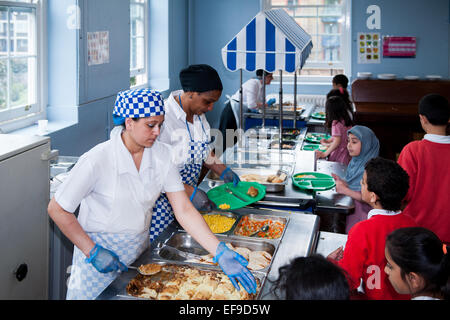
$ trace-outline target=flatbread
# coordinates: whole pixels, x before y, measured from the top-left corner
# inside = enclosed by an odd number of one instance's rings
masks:
[[[138,269],[138,271],[142,274],[149,275],[153,275],[160,272],[162,268],[162,266],[158,264],[147,264],[145,265],[141,265]]]
[[[243,247],[238,247],[233,251],[235,251],[242,256],[247,260],[249,259],[249,255],[251,251],[250,249]]]

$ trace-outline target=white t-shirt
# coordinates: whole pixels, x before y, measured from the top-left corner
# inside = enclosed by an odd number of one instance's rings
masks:
[[[73,213],[80,204],[78,220],[83,229],[87,232],[99,232],[137,234],[148,230],[154,204],[161,192],[175,192],[184,190],[180,175],[174,164],[167,160],[172,158],[170,147],[156,140],[152,148],[145,148],[140,167],[138,172],[131,155],[121,139],[121,127],[116,127],[111,134],[111,139],[96,146],[81,156],[68,177],[60,186],[55,195],[55,199],[64,210]]]
[[[257,109],[257,103],[263,103],[263,86],[260,79],[253,78],[248,80],[242,85],[243,95],[243,105],[247,106],[250,109]],[[240,98],[239,88],[231,98],[239,102]]]
[[[164,103],[165,117],[163,127],[158,140],[171,146],[173,155],[173,161],[181,171],[188,159],[188,150],[190,139],[189,133],[186,126],[186,114],[175,99],[174,96],[182,95],[183,91],[179,90],[171,93]],[[195,141],[211,140],[210,126],[204,114],[199,117],[195,114],[193,118],[193,123],[187,122],[188,124],[190,133]]]

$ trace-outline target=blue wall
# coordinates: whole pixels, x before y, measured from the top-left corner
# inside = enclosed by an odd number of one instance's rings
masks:
[[[352,22],[351,26],[352,42],[352,72],[348,75],[351,80],[355,79],[358,72],[369,71],[375,74],[386,73],[394,73],[401,77],[407,75],[413,75],[424,76],[430,74],[438,74],[444,77],[449,77],[449,4],[450,0],[435,0],[431,1],[415,0],[352,0]],[[207,115],[212,126],[217,127],[226,94],[233,94],[239,88],[239,72],[231,72],[225,69],[221,60],[220,51],[260,10],[260,0],[255,0],[193,0],[190,7],[194,11],[190,15],[190,25],[193,29],[190,54],[190,63],[208,63],[217,69],[224,83],[224,92],[219,102],[215,105],[214,110]],[[357,32],[378,32],[382,35],[407,36],[416,36],[418,48],[416,59],[403,59],[383,58],[380,64],[358,64],[356,55],[357,37]],[[369,30],[366,26],[366,20],[369,15],[366,12],[367,6],[374,4],[381,6],[381,30]],[[309,85],[302,84],[297,86],[298,94],[326,94],[330,89],[332,85]],[[278,93],[279,85],[275,83],[267,87],[267,93]],[[293,93],[293,84],[284,83],[283,88],[283,93]],[[253,75],[244,70],[244,81]]]
[[[117,91],[127,89],[129,84],[129,13],[128,0],[49,0],[48,43],[49,84],[47,113],[50,121],[63,123],[65,128],[51,133],[52,147],[60,150],[60,154],[79,156],[98,143],[106,140],[111,126],[111,113]],[[225,99],[225,94],[232,94],[239,88],[239,72],[229,72],[222,64],[220,49],[260,11],[260,0],[149,0],[150,14],[149,20],[150,36],[149,46],[150,87],[163,91],[164,96],[179,88],[178,72],[188,64],[201,63],[210,64],[218,70],[224,85],[224,93],[212,112],[206,114],[213,128],[217,126]],[[352,55],[352,79],[360,71],[370,71],[374,73],[395,73],[399,76],[437,74],[449,77],[449,31],[450,13],[449,0],[434,0],[430,1],[416,0],[403,1],[397,0],[352,0],[352,51],[356,52],[356,33],[366,31],[366,7],[375,3],[381,7],[381,35],[416,36],[418,42],[417,57],[413,59],[383,59],[381,64],[364,65],[358,64],[356,54]],[[86,32],[101,31],[110,31],[110,64],[87,67],[85,40]],[[81,28],[77,30],[67,29],[67,7],[77,3],[82,10]],[[298,85],[298,92],[308,94],[325,94],[330,90],[330,85]],[[284,84],[284,93],[293,93],[292,85]],[[268,92],[278,92],[278,84],[268,86]],[[254,75],[244,71],[244,82]]]
[[[415,0],[402,1],[398,0],[353,0],[352,11],[352,50],[354,54],[352,60],[352,74],[355,79],[357,72],[371,71],[374,75],[384,73],[393,73],[401,77],[408,75],[416,75],[422,77],[426,75],[435,74],[448,78],[449,72],[449,6],[450,0],[435,0],[431,1]],[[417,36],[417,45],[416,58],[382,58],[381,64],[357,64],[357,45],[356,41],[358,32],[379,32],[382,36],[386,35],[397,36]],[[381,9],[381,30],[369,30],[366,26],[366,8],[373,4],[379,5]]]

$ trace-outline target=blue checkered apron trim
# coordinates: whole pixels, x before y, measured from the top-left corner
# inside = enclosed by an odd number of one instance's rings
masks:
[[[198,181],[203,163],[207,158],[210,152],[209,141],[194,141],[189,130],[187,122],[186,125],[190,136],[189,149],[189,158],[180,172],[183,183],[195,187],[197,186]],[[161,195],[156,202],[154,207],[150,229],[150,242],[154,241],[174,219],[173,210],[165,194],[161,194]],[[205,136],[207,136],[202,123],[202,128]],[[181,99],[179,99],[179,100],[181,104]]]
[[[90,300],[94,299],[120,274],[119,272],[101,273],[96,270],[92,264],[85,262],[86,256],[74,245],[74,250],[71,273],[69,280],[66,300]],[[96,243],[107,249],[111,250],[119,256],[120,261],[127,265],[135,261],[149,245],[147,231],[137,235],[101,233],[87,233],[90,238]]]

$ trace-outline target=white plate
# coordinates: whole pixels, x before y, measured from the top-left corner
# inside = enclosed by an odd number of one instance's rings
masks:
[[[440,75],[426,75],[426,78],[430,80],[438,80],[442,78]]]
[[[376,77],[378,77],[378,79],[387,80],[391,80],[396,79],[396,75],[394,74],[380,74]]]
[[[407,80],[418,80],[419,78],[419,76],[405,76],[404,79]]]
[[[372,75],[372,73],[370,72],[358,72],[357,75],[358,78],[361,79],[367,79],[371,77]]]

